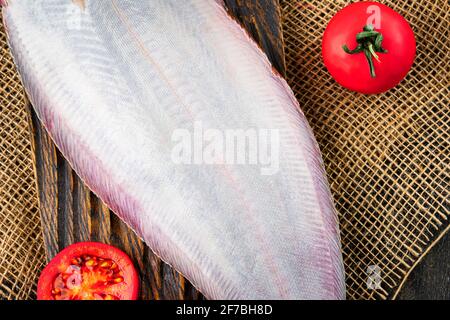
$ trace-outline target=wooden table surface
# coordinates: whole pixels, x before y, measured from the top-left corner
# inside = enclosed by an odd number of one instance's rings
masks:
[[[34,133],[34,148],[45,246],[48,260],[65,247],[75,242],[84,241],[98,241],[111,244],[120,248],[130,255],[140,273],[141,284],[140,299],[203,299],[202,295],[198,292],[179,274],[153,254],[149,248],[85,186],[56,148],[32,111],[32,122]],[[237,18],[264,50],[275,67],[281,74],[285,74],[285,66],[281,33],[281,26],[277,0],[225,0],[231,14]],[[449,286],[442,288],[442,283],[449,280],[450,239],[448,235],[412,274],[398,298],[433,298],[450,299]]]
[[[443,237],[430,251],[411,273],[400,292],[397,299],[404,300],[410,300],[414,299],[421,300],[450,300],[450,232],[447,232]]]

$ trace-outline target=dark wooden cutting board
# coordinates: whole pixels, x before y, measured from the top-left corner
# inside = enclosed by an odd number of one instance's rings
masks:
[[[34,149],[40,204],[41,217],[47,260],[51,259],[61,250],[74,242],[85,241],[98,241],[111,244],[120,248],[130,255],[140,273],[141,285],[140,298],[145,299],[203,299],[202,295],[186,280],[177,272],[160,260],[114,213],[86,187],[57,149],[37,118],[35,113],[31,110],[31,119],[34,135]],[[280,14],[277,0],[225,0],[231,14],[238,19],[265,51],[275,67],[282,75],[285,71],[285,67],[281,31]]]

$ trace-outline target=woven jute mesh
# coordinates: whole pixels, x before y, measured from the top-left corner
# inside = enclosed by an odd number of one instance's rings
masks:
[[[0,299],[25,299],[34,297],[38,273],[45,261],[41,231],[36,187],[32,157],[32,149],[25,97],[18,75],[9,52],[3,27],[0,22]]]
[[[449,202],[450,170],[449,49],[449,0],[379,1],[394,9],[407,19],[415,32],[417,43],[417,57],[411,72],[398,87],[384,94],[369,96],[353,93],[339,86],[331,77],[322,63],[321,54],[321,40],[327,23],[337,11],[348,5],[352,1],[332,0],[280,0],[285,47],[288,81],[293,89],[314,131],[320,145],[339,216],[347,284],[348,299],[382,299],[395,297],[396,293],[410,270],[440,234],[448,229],[450,210]],[[381,287],[377,280],[381,275]]]

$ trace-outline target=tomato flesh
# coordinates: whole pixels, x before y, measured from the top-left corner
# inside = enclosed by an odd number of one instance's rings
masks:
[[[137,299],[138,291],[138,275],[131,261],[128,256],[117,248],[104,244],[91,242],[73,244],[60,252],[46,267],[41,274],[38,285],[38,300],[133,300]]]
[[[67,299],[74,300],[119,300],[119,297],[108,293],[109,287],[124,281],[123,274],[116,263],[112,260],[94,256],[83,255],[80,257],[73,258],[68,268],[63,272],[58,274],[53,282],[52,295],[55,300],[63,300]]]

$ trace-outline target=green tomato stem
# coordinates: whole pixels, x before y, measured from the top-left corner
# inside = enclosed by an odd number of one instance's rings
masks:
[[[383,35],[379,32],[375,31],[373,25],[365,25],[362,32],[361,32],[356,35],[356,40],[358,44],[356,48],[351,51],[345,43],[342,47],[347,54],[356,54],[364,52],[369,65],[370,74],[372,78],[376,77],[375,69],[373,61],[373,58],[380,62],[380,59],[377,53],[385,53],[389,52],[382,47]]]

